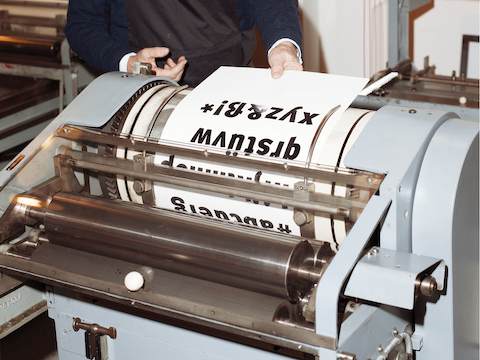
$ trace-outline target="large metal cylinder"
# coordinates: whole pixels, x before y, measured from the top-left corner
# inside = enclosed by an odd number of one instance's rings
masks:
[[[46,236],[52,243],[104,255],[237,287],[288,298],[291,302],[295,302],[311,288],[315,279],[313,268],[314,251],[309,242],[261,231],[248,227],[244,228],[228,224],[211,222],[207,225],[204,220],[188,215],[181,215],[168,211],[116,201],[112,201],[69,194],[57,194],[45,209],[29,211],[29,215],[44,224]]]
[[[156,140],[186,148],[193,146],[210,152],[223,151],[230,153],[242,152],[249,134],[268,140],[270,129],[256,125],[252,130],[251,125],[256,123],[247,119],[242,124],[243,129],[237,131],[242,143],[223,139],[219,134],[227,134],[234,130],[228,128],[229,121],[212,125],[212,137],[212,144],[178,141],[179,134],[171,135],[166,129],[183,129],[178,117],[173,116],[184,101],[192,106],[186,99],[196,95],[189,90],[162,83],[143,88],[140,95],[136,93],[112,119],[104,130],[144,139]],[[288,228],[289,233],[330,243],[336,252],[358,215],[357,210],[342,220],[319,211],[312,213],[307,227],[303,221],[295,219],[295,211],[291,209],[278,209],[278,204],[264,207],[262,203],[246,202],[241,199],[225,199],[212,197],[193,188],[185,189],[181,196],[168,185],[154,181],[150,199],[145,203],[164,209],[177,210],[183,206],[185,212],[194,213],[198,206],[205,207],[207,214],[219,209],[225,213],[233,212],[238,216],[224,219],[234,222],[251,214],[256,214],[256,224],[262,228],[262,224],[267,224],[267,229],[276,230]],[[373,116],[375,112],[362,109],[348,109],[338,121],[332,121],[331,116],[336,110],[326,115],[311,131],[316,134],[312,142],[302,142],[301,147],[310,149],[308,159],[300,161],[303,166],[314,168],[320,165],[328,168],[335,172],[342,172],[346,155],[363,129]],[[151,157],[155,165],[184,169],[198,174],[232,178],[248,182],[293,189],[296,183],[305,181],[304,177],[282,176],[253,168],[242,168],[234,165],[228,166],[210,161],[200,161],[167,154],[157,153]],[[101,176],[101,184],[104,195],[109,198],[116,199],[143,204],[145,200],[135,189],[133,178],[120,176]],[[309,190],[318,194],[324,194],[346,198],[362,199],[370,197],[373,193],[345,184],[308,181],[312,182]],[[121,147],[112,147],[100,150],[109,156],[133,160],[139,153],[132,149]],[[263,160],[274,161],[275,157],[264,155]],[[284,138],[282,143],[288,144],[288,139]],[[222,146],[213,146],[216,141]]]

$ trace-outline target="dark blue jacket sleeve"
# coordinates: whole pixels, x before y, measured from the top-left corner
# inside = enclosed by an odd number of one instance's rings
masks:
[[[267,50],[277,41],[282,38],[288,38],[294,41],[302,48],[302,38],[297,1],[295,0],[249,0],[255,22],[260,31]]]
[[[118,71],[118,67],[120,59],[131,51],[128,45],[128,23],[125,12],[123,0],[70,0],[68,7],[67,21],[65,33],[72,49],[88,64],[95,69],[103,72],[112,71]]]

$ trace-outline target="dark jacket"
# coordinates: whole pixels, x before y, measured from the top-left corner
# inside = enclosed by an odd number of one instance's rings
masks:
[[[139,50],[129,44],[128,29],[128,21],[125,9],[125,0],[70,0],[65,33],[73,50],[92,67],[100,71],[117,71],[120,59],[129,52]],[[237,0],[235,10],[238,15],[240,32],[250,29],[256,25],[260,30],[267,49],[276,41],[281,38],[289,38],[301,45],[301,34],[297,8],[295,0]],[[154,45],[170,47],[168,43]],[[137,6],[141,6],[142,2],[136,2]]]
[[[85,62],[96,70],[103,72],[114,71],[118,71],[119,62],[122,57],[132,51],[128,43],[128,21],[126,16],[124,0],[70,0],[68,6],[67,23],[65,28],[65,32],[71,47]]]

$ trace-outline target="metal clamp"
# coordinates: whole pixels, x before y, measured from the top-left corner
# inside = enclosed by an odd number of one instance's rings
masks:
[[[311,238],[315,238],[315,234],[314,213],[303,209],[294,209],[293,217],[295,224],[299,226],[302,237]],[[310,201],[310,194],[315,191],[315,184],[302,181],[294,184],[294,198],[299,200],[306,201]]]
[[[421,296],[427,300],[435,299],[443,293],[445,278],[445,263],[440,259],[375,247],[372,247],[359,261],[353,270],[345,290],[345,296],[366,300],[410,310],[414,308],[416,299]],[[376,286],[365,286],[365,284],[376,284]]]
[[[135,179],[133,184],[133,188],[136,193],[142,197],[143,203],[149,205],[154,206],[155,202],[153,191],[153,182],[149,180],[143,179]],[[151,155],[146,155],[144,152],[143,154],[134,155],[133,161],[133,167],[136,172],[142,173],[147,172],[148,166],[154,163],[154,157]]]
[[[152,65],[149,63],[138,62],[134,62],[133,65],[133,74],[151,75],[155,75],[155,73],[152,69]]]

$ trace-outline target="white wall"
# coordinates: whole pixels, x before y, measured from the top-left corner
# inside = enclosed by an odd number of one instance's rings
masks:
[[[417,67],[423,67],[423,59],[426,55],[430,55],[430,63],[437,65],[437,73],[446,75],[450,75],[454,69],[459,74],[462,38],[462,34],[478,35],[480,26],[480,0],[436,0],[434,8],[418,19],[415,23],[415,43],[414,60]],[[469,77],[479,78],[479,48],[478,44],[470,48]]]
[[[380,46],[375,47],[376,41],[380,41],[385,32],[379,30],[375,35],[368,25],[374,19],[370,15],[373,4],[380,4],[383,0],[302,0],[301,4],[304,24],[304,32],[305,64],[307,69],[314,71],[326,71],[332,73],[359,76],[369,75],[372,67],[370,61],[374,62],[375,57],[379,62],[378,55],[381,51]],[[383,22],[379,17],[378,25]],[[376,50],[377,55],[372,57]],[[385,62],[381,61],[383,66]]]
[[[387,0],[301,0],[304,22],[305,65],[308,70],[317,71],[326,71],[332,73],[368,77],[378,70],[385,68],[387,57],[388,28],[387,23]],[[452,70],[459,70],[461,49],[461,33],[479,34],[479,0],[435,0],[435,7],[415,21],[415,64],[423,68],[423,56],[430,55],[431,63],[437,64],[437,73],[450,74]],[[472,49],[471,56],[473,63],[470,67],[470,76],[478,77],[478,50]]]

